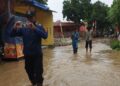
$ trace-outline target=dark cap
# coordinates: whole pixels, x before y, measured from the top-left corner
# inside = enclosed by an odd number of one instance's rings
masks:
[[[35,16],[35,12],[33,11],[27,11],[26,13],[26,17],[29,18],[33,18]]]

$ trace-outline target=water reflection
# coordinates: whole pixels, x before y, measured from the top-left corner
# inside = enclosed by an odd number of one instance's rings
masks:
[[[115,70],[120,70],[120,68],[116,68],[114,64],[113,66],[114,61],[114,57],[112,58],[110,57],[112,53],[111,53],[112,51],[109,46],[106,45],[101,42],[96,41],[93,45],[93,51],[90,55],[90,53],[85,53],[85,51],[84,46],[80,47],[78,54],[73,54],[70,46],[57,48],[53,51],[56,51],[53,58],[52,63],[46,75],[45,82],[44,81],[45,86],[119,86],[120,78],[120,72],[116,72]],[[120,54],[119,57],[117,58],[120,58]],[[112,52],[115,53],[117,52]]]
[[[85,58],[85,63],[89,65],[92,64],[93,59],[92,58],[92,54],[90,53],[86,53],[85,56],[86,60]]]
[[[68,46],[57,47],[53,49],[44,49],[43,54],[44,52],[44,78],[45,78],[44,82],[44,86],[120,86],[119,84],[120,80],[120,52],[112,51],[109,46],[105,44],[102,40],[95,40],[93,43],[93,50],[91,54],[85,52],[84,43],[84,42],[80,44],[79,45],[79,49],[77,54],[73,54],[72,48],[71,44],[70,46]],[[26,86],[30,83],[24,70],[24,60],[21,60],[23,61],[0,64],[0,86]]]

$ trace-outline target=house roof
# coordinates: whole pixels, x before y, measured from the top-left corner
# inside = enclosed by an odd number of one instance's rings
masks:
[[[39,2],[35,0],[22,0],[24,1],[21,3],[26,3],[27,4],[35,7],[42,10],[46,11],[55,12],[55,11],[49,9],[49,7],[45,6],[47,5],[42,4]],[[23,13],[19,12],[16,11],[16,15],[26,17],[27,15]]]
[[[55,22],[54,23],[54,27],[57,27],[61,25],[62,26],[75,26],[76,24],[74,22],[70,21],[62,22],[59,20]]]
[[[42,4],[35,0],[24,0],[24,2],[31,5],[43,10],[50,11],[49,7],[45,6],[47,5]]]

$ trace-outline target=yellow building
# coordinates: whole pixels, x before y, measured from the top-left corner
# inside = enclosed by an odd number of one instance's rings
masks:
[[[23,22],[25,18],[24,17],[26,16],[26,12],[33,10],[34,10],[35,14],[36,21],[41,24],[42,24],[42,25],[46,30],[47,32],[48,30],[48,37],[47,39],[42,41],[42,44],[45,45],[52,45],[54,44],[53,33],[53,17],[51,9],[50,11],[48,7],[40,3],[35,0],[10,0],[9,9],[10,7],[9,11],[13,14],[18,15],[20,16],[16,16],[14,17],[18,17],[18,18],[23,20]],[[23,57],[23,46],[24,48],[22,41],[23,40],[19,37],[14,37],[16,38],[10,37],[9,33],[10,31],[10,29],[11,27],[9,28],[6,28],[4,32],[5,39],[6,37],[5,41],[6,40],[4,44],[5,45],[4,48],[4,59],[18,59],[22,57]],[[10,24],[6,24],[8,25],[10,26],[10,25],[14,25],[14,23],[12,20],[11,22],[9,21]],[[6,9],[7,7],[7,3],[5,3]],[[3,2],[1,2],[3,5],[4,0]]]
[[[35,0],[25,0],[25,2],[19,2],[16,0],[14,0],[18,2],[14,2],[14,11],[15,13],[26,14],[27,11],[31,9],[35,11],[35,17],[37,22],[43,25],[43,26],[48,32],[48,38],[47,39],[42,41],[42,44],[45,45],[53,45],[54,44],[53,29],[53,17],[51,9],[50,11],[48,7],[40,3]]]

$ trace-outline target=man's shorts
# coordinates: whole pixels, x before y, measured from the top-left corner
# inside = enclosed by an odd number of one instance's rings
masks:
[[[90,41],[86,41],[86,42],[85,48],[89,48],[87,47],[92,48],[92,40],[88,40]]]

